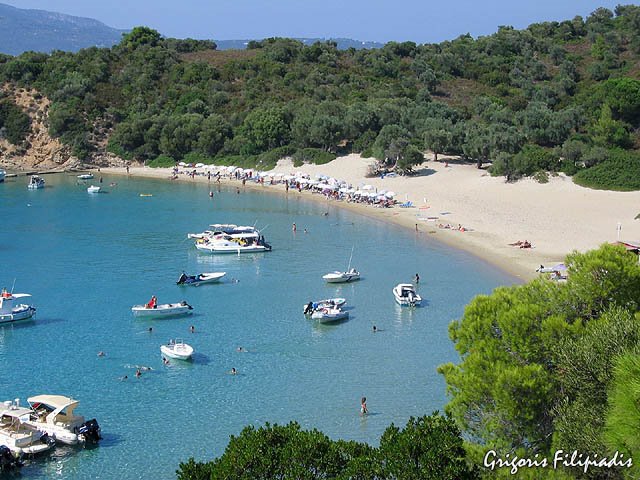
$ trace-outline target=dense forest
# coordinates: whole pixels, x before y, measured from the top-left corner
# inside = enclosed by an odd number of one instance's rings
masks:
[[[154,165],[168,165],[180,161],[267,167],[288,154],[297,162],[325,162],[342,152],[361,152],[405,172],[423,161],[423,151],[458,155],[481,166],[491,161],[491,173],[514,180],[523,176],[534,176],[543,182],[549,173],[564,171],[581,184],[599,188],[640,189],[640,6],[618,6],[614,12],[601,7],[585,18],[534,24],[521,31],[505,26],[492,35],[475,39],[468,34],[439,44],[388,43],[381,49],[339,51],[333,42],[305,45],[295,40],[279,38],[250,42],[246,50],[217,51],[214,42],[165,38],[151,28],[137,27],[111,49],[90,48],[74,53],[56,51],[49,54],[27,52],[16,57],[0,55],[0,81],[36,89],[52,101],[49,117],[49,133],[71,147],[75,155],[84,160],[105,149],[121,157]],[[0,127],[13,142],[20,141],[22,122],[0,117]]]

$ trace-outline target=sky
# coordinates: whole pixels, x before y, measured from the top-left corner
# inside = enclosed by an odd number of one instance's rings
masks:
[[[259,39],[267,37],[320,38],[348,38],[366,41],[413,41],[417,43],[436,43],[468,33],[475,37],[494,33],[501,24],[521,29],[534,22],[567,20],[579,15],[586,17],[598,7],[613,9],[619,4],[640,5],[640,1],[610,0],[394,0],[100,0],[0,0],[0,2],[20,8],[32,8],[97,19],[112,28],[127,29],[142,25],[155,29],[166,37],[229,40],[234,39]]]

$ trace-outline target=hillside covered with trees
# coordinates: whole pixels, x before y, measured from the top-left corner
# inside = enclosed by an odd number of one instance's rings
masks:
[[[286,155],[297,161],[324,162],[343,152],[362,152],[406,172],[423,161],[423,151],[458,155],[480,166],[491,161],[491,172],[511,180],[532,175],[543,181],[548,172],[564,171],[581,184],[599,188],[640,189],[640,6],[618,6],[614,12],[601,7],[585,19],[538,23],[521,30],[501,26],[495,34],[475,39],[467,34],[441,44],[389,43],[380,49],[339,51],[331,41],[307,46],[294,40],[278,38],[249,43],[247,50],[217,51],[213,42],[162,38],[157,31],[138,26],[111,49],[90,48],[74,53],[56,51],[50,54],[27,52],[16,57],[0,56],[0,82],[34,88],[50,99],[49,133],[71,147],[74,154],[87,162],[106,149],[125,159],[165,166],[180,161],[267,167]],[[12,102],[9,97],[0,100],[0,128],[13,143],[22,141],[25,122],[3,104]]]

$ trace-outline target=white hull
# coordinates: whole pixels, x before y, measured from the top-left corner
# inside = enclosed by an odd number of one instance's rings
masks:
[[[36,176],[32,176],[28,185],[27,184],[27,188],[32,190],[44,188],[45,184],[45,180]]]
[[[311,305],[307,304],[303,305],[303,312],[306,314],[311,314],[307,312],[310,307],[314,309],[327,308],[340,307],[346,303],[346,298],[329,298],[331,299],[326,299],[313,302],[312,300]]]
[[[355,281],[360,279],[360,272],[334,272],[324,275],[323,278],[327,283],[345,283]]]
[[[317,320],[321,323],[329,323],[346,319],[349,317],[349,312],[338,309],[327,309],[326,311],[318,310],[313,313],[311,318]]]
[[[10,313],[0,313],[0,323],[7,323],[24,320],[27,320],[31,318],[35,315],[36,309],[33,307],[26,305],[19,305]]]
[[[212,283],[216,283],[220,281],[226,274],[226,272],[212,272],[210,273],[202,273],[195,276],[195,280],[191,281],[178,282],[178,285],[182,285],[197,286],[204,284]]]
[[[175,342],[177,343],[166,345],[162,345],[160,348],[163,355],[170,358],[182,360],[186,360],[190,359],[193,353],[193,349],[190,345],[180,342]]]
[[[202,251],[213,254],[230,254],[249,253],[266,252],[272,249],[263,245],[252,245],[248,246],[232,245],[220,245],[200,244],[196,244],[196,248],[200,251]]]
[[[159,305],[155,308],[148,308],[144,305],[134,305],[131,309],[135,317],[164,317],[184,315],[190,314],[192,309],[188,304],[176,303],[174,304],[163,304]]]
[[[99,193],[101,189],[101,187],[91,185],[93,186],[91,186],[87,188],[87,192],[91,194],[92,193]]]
[[[77,176],[77,178],[81,180],[89,180],[94,178],[93,174],[82,174]]]
[[[408,306],[413,307],[421,305],[422,298],[416,293],[415,289],[412,285],[408,284],[400,284],[393,288],[393,294],[396,301],[399,305],[404,306]]]

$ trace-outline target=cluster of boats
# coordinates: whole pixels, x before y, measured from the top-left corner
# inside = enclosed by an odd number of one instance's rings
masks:
[[[232,224],[211,224],[207,230],[199,233],[188,233],[187,238],[196,240],[195,247],[200,251],[213,254],[254,253],[271,251],[272,247],[265,241],[264,237],[256,227],[248,226],[239,226]]]
[[[23,455],[35,455],[50,450],[58,443],[69,445],[77,445],[96,444],[101,438],[101,432],[100,427],[96,419],[86,420],[83,416],[75,415],[74,411],[79,403],[76,399],[60,395],[39,395],[28,398],[29,407],[21,406],[19,400],[7,401],[0,405],[0,470],[21,466]]]

